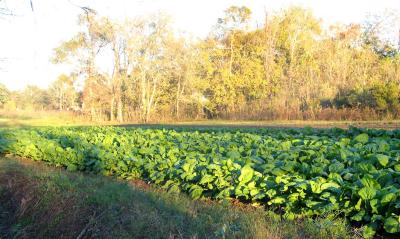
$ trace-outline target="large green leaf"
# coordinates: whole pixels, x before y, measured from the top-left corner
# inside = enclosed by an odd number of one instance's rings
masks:
[[[378,227],[377,223],[371,223],[367,225],[362,228],[363,229],[362,233],[364,238],[366,239],[373,238],[373,237],[376,233],[376,231]]]
[[[359,196],[364,200],[370,200],[374,198],[376,194],[376,189],[374,188],[368,187],[364,187],[358,191]]]
[[[343,163],[337,162],[335,163],[334,163],[330,165],[329,164],[329,168],[328,166],[330,172],[340,173],[345,167]]]
[[[361,184],[365,187],[369,188],[380,189],[381,187],[381,186],[378,182],[377,180],[376,180],[372,177],[368,175],[364,176],[361,180]]]
[[[365,214],[365,210],[362,210],[360,211],[356,214],[351,217],[351,220],[356,221],[362,221],[362,220],[366,213]]]
[[[323,183],[321,186],[321,190],[332,189],[339,189],[340,187],[341,186],[334,182],[326,182],[328,183]]]
[[[381,201],[382,204],[387,204],[394,201],[396,198],[396,194],[394,193],[388,193],[384,195],[383,194]]]
[[[385,231],[391,233],[395,233],[400,232],[400,226],[399,219],[394,217],[389,217],[385,219],[384,223],[384,227]]]
[[[206,174],[206,175],[203,176],[200,181],[199,184],[206,184],[212,182],[214,180],[214,176]]]
[[[400,163],[395,165],[394,164],[394,169],[398,172],[400,172]]]
[[[377,154],[376,157],[378,161],[382,166],[386,166],[389,162],[389,156],[381,154]]]
[[[193,185],[190,190],[191,190],[190,194],[193,199],[197,199],[201,197],[204,190],[202,187],[195,185]]]
[[[239,152],[235,151],[228,151],[230,152],[226,152],[228,153],[226,154],[228,158],[233,159],[239,159],[241,156]]]
[[[271,200],[270,200],[268,204],[283,204],[286,200],[285,198],[281,197],[277,197],[275,198]]]
[[[368,134],[364,133],[362,133],[358,135],[353,139],[356,141],[360,143],[367,143],[369,139],[369,138]]]
[[[239,181],[242,183],[246,183],[250,181],[252,179],[254,172],[254,171],[251,167],[250,165],[246,165],[241,169],[241,173],[239,177]]]

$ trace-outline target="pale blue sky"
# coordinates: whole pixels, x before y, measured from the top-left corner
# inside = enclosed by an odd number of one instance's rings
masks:
[[[315,16],[321,19],[325,25],[340,22],[345,24],[352,22],[361,22],[368,13],[379,13],[387,9],[393,9],[400,12],[400,2],[396,0],[274,0],[189,0],[63,0],[33,0],[34,12],[30,9],[29,0],[5,0],[7,5],[14,10],[15,17],[0,18],[0,28],[2,32],[0,39],[0,58],[9,58],[5,61],[0,61],[0,82],[4,84],[11,89],[22,89],[28,84],[34,84],[45,87],[61,73],[68,70],[68,67],[52,65],[49,61],[53,48],[59,45],[63,40],[67,40],[77,32],[77,16],[81,10],[74,5],[88,6],[96,10],[101,14],[119,20],[140,15],[162,11],[172,16],[176,28],[191,34],[195,37],[205,37],[218,18],[223,15],[223,11],[231,5],[246,6],[253,11],[253,24],[262,22],[265,11],[272,13],[292,5],[299,5],[313,10]]]

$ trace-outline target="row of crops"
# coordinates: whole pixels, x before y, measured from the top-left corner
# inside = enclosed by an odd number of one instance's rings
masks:
[[[236,198],[245,202],[253,202],[265,205],[283,213],[284,218],[293,219],[298,217],[322,215],[333,212],[345,215],[350,221],[362,226],[365,237],[371,237],[378,231],[385,233],[399,233],[400,226],[400,131],[364,130],[353,128],[349,130],[333,129],[322,130],[310,129],[176,129],[98,127],[50,128],[0,129],[0,151],[47,162],[52,165],[65,167],[69,170],[86,171],[106,175],[112,175],[127,179],[139,178],[161,186],[170,191],[185,191],[194,198],[208,197],[217,199]]]

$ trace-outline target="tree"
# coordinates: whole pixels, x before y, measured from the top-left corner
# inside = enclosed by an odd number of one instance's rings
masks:
[[[363,111],[371,109],[371,115],[397,115],[399,93],[394,86],[400,83],[400,56],[394,48],[382,40],[380,28],[372,20],[369,27],[356,24],[336,25],[322,30],[320,20],[314,17],[311,11],[296,7],[291,7],[275,14],[265,16],[265,24],[252,30],[247,26],[252,12],[246,7],[232,6],[226,10],[224,16],[219,19],[213,32],[205,39],[192,40],[178,35],[172,28],[168,15],[158,14],[137,18],[124,22],[115,22],[100,16],[94,11],[84,7],[80,20],[82,31],[55,50],[54,62],[75,64],[75,73],[79,79],[83,79],[82,108],[94,120],[108,119],[121,121],[132,120],[147,122],[153,119],[171,118],[180,119],[184,118],[217,117],[233,119],[315,119],[327,117],[340,117],[335,112],[351,112],[345,116],[349,118],[354,110],[364,117]],[[55,89],[64,89],[55,83],[54,90],[60,110],[68,107],[64,101],[65,94]],[[105,66],[98,63],[106,58],[109,63]]]
[[[376,52],[379,56],[384,57],[393,57],[398,54],[398,50],[396,44],[399,39],[391,39],[390,37],[391,33],[398,31],[398,29],[393,29],[393,26],[398,26],[400,22],[400,18],[398,12],[391,10],[387,10],[381,14],[370,14],[364,22],[363,27],[363,36],[362,34],[363,43],[366,47],[370,48]]]
[[[84,27],[84,31],[80,32],[70,40],[63,43],[57,48],[54,51],[54,56],[51,61],[54,63],[63,63],[72,60],[78,61],[77,72],[86,78],[84,87],[83,98],[84,111],[88,107],[92,120],[98,120],[101,113],[95,106],[98,102],[96,100],[97,97],[94,88],[100,84],[102,84],[101,79],[98,72],[96,72],[95,59],[100,50],[108,44],[107,37],[100,20],[98,18],[97,14],[94,10],[87,8],[81,8],[86,12],[80,16],[79,19],[80,24]]]
[[[140,95],[139,98],[140,117],[143,122],[148,122],[151,114],[158,103],[159,97],[163,94],[167,84],[169,59],[167,46],[169,42],[173,40],[173,35],[169,25],[169,18],[164,15],[155,15],[148,18],[138,19],[131,23],[131,37],[128,42],[129,60],[133,66],[132,75],[134,81],[137,85],[137,89]]]
[[[59,111],[66,110],[70,110],[76,106],[75,103],[76,105],[77,94],[74,88],[74,81],[73,77],[62,74],[57,79],[57,80],[53,82],[49,89],[50,94],[54,100],[55,102],[56,107]]]
[[[6,86],[4,84],[0,84],[0,106],[2,106],[3,107],[5,103],[9,100],[10,96],[10,93]]]
[[[244,6],[240,7],[234,6],[230,6],[225,12],[225,18],[218,18],[218,23],[222,29],[222,33],[225,38],[229,39],[230,58],[229,63],[229,77],[233,76],[232,75],[232,67],[234,59],[234,47],[235,35],[236,31],[240,30],[244,30],[247,26],[248,20],[250,19],[251,13],[250,9]]]
[[[280,62],[283,69],[282,81],[282,88],[281,95],[282,99],[285,103],[285,107],[295,110],[300,110],[301,104],[305,105],[310,102],[310,94],[309,90],[313,81],[313,75],[316,68],[314,54],[316,50],[317,41],[316,36],[320,35],[321,29],[318,21],[313,16],[311,12],[298,7],[293,7],[284,11],[281,16],[276,17],[274,24],[278,24],[279,29],[277,36],[276,48],[279,53],[277,61]]]
[[[17,109],[30,110],[44,110],[51,109],[50,97],[47,91],[36,86],[30,85],[29,85],[22,91],[17,93],[16,98],[16,105]]]
[[[238,106],[238,103],[243,104],[244,97],[240,88],[243,87],[243,79],[237,75],[240,70],[240,53],[239,55],[240,44],[235,42],[238,35],[244,35],[252,12],[246,7],[242,7],[232,6],[225,10],[225,16],[218,19],[216,29],[209,38],[205,40],[202,44],[199,44],[200,54],[203,62],[199,62],[199,71],[198,76],[201,76],[209,81],[206,88],[202,94],[211,101],[207,105],[208,110],[214,114],[218,114],[229,111]]]
[[[122,123],[123,117],[122,87],[124,78],[126,78],[126,71],[128,67],[128,61],[122,61],[127,58],[126,46],[127,41],[123,26],[111,22],[108,18],[103,18],[101,23],[101,29],[103,30],[106,41],[110,44],[113,56],[113,69],[109,84],[111,96],[110,99],[110,120],[114,122],[115,104],[117,107],[117,120]]]

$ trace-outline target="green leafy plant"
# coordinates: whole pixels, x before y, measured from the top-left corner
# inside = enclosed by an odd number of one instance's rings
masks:
[[[196,199],[205,197],[219,199],[237,198],[242,201],[265,205],[280,212],[287,219],[325,215],[332,212],[337,212],[352,221],[360,223],[365,237],[372,237],[378,231],[397,234],[400,230],[400,131],[366,130],[352,128],[348,130],[332,129],[320,130],[310,129],[216,129],[201,128],[191,129],[124,128],[116,127],[56,128],[0,129],[0,149],[2,153],[10,153],[35,160],[41,160],[52,165],[62,167],[73,171],[77,170],[115,176],[126,179],[139,178],[160,186],[171,192],[184,191]]]

